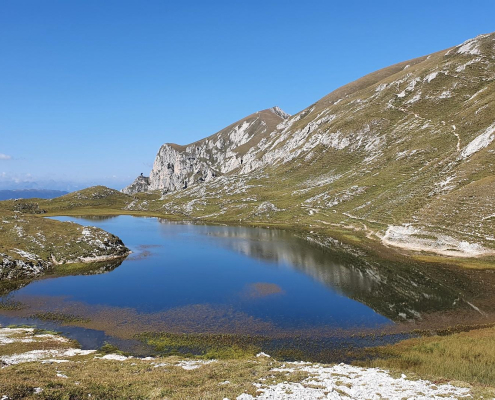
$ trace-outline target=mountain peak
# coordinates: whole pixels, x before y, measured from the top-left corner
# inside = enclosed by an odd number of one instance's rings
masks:
[[[276,106],[272,107],[267,110],[270,111],[280,117],[284,119],[286,119],[290,117],[291,115],[283,111],[280,107]]]

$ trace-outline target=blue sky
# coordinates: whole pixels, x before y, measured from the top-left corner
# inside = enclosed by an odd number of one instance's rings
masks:
[[[38,186],[74,188],[99,183],[120,189],[141,172],[148,174],[159,146],[166,142],[186,144],[212,134],[233,122],[256,111],[277,105],[291,114],[298,112],[340,86],[382,67],[453,46],[479,34],[495,31],[495,1],[329,1],[235,1],[43,0],[0,0],[0,171],[0,188],[28,186],[35,181]]]

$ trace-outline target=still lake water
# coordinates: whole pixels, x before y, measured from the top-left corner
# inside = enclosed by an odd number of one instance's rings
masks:
[[[340,249],[325,249],[289,232],[271,229],[199,225],[171,222],[155,218],[119,216],[103,218],[84,218],[58,217],[54,219],[99,227],[120,237],[133,253],[119,265],[102,274],[71,276],[38,280],[12,293],[10,299],[28,304],[32,312],[59,311],[94,319],[93,330],[85,330],[85,337],[99,337],[98,342],[108,338],[102,331],[115,336],[126,336],[118,333],[119,328],[130,338],[133,333],[149,331],[228,333],[275,335],[282,333],[302,333],[387,327],[402,319],[413,318],[421,313],[447,309],[453,304],[456,294],[429,281],[427,286],[422,272],[409,268],[392,266],[364,260],[359,254],[344,252]],[[21,316],[1,316],[0,323],[21,322]],[[65,328],[67,332],[79,339],[76,328]],[[87,347],[95,344],[86,340]]]

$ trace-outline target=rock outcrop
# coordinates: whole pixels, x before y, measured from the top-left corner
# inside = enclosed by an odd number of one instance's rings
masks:
[[[216,177],[239,170],[244,162],[243,158],[249,150],[264,140],[276,127],[290,116],[278,107],[274,107],[253,114],[202,140],[184,146],[168,143],[161,146],[155,159],[149,179],[142,176],[138,177],[132,184],[122,190],[126,195],[151,190],[160,190],[164,192],[169,192],[187,188],[196,184],[209,181]]]
[[[149,188],[150,184],[150,180],[149,177],[146,177],[141,174],[141,175],[136,178],[132,184],[123,189],[122,190],[123,193],[128,194],[132,194],[140,192],[147,192]]]
[[[28,260],[16,259],[4,253],[0,253],[0,280],[4,281],[7,280],[12,280],[28,278],[32,278],[43,274],[51,267],[51,263],[43,260],[38,257]]]
[[[12,214],[3,214],[0,223],[0,281],[23,279],[30,279],[44,274],[60,264],[109,262],[113,260],[121,260],[129,254],[129,250],[118,237],[96,227],[83,227],[77,224],[36,217],[17,212]]]

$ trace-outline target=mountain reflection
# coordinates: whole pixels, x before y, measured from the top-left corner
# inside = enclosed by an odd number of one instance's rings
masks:
[[[282,267],[289,267],[305,273],[335,291],[369,306],[378,313],[395,321],[421,318],[424,314],[461,308],[470,308],[469,304],[463,300],[454,286],[429,276],[421,266],[413,263],[401,263],[375,259],[359,251],[347,248],[335,242],[329,246],[323,246],[285,231],[273,229],[217,226],[195,226],[196,231],[206,236],[223,239],[211,241],[214,245],[226,248],[256,259],[273,263]],[[168,225],[168,220],[159,221]]]
[[[73,218],[77,218],[89,221],[103,221],[111,219],[114,219],[118,217],[118,215],[86,215],[82,216],[75,217]]]

